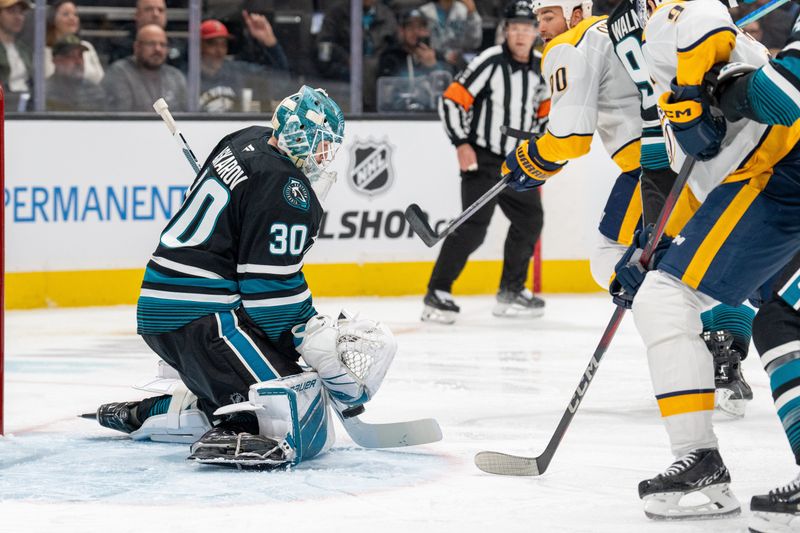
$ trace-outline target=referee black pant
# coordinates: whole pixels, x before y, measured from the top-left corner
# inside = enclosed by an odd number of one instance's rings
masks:
[[[444,241],[428,285],[428,289],[450,292],[453,284],[463,270],[469,257],[483,242],[496,205],[498,205],[511,223],[505,242],[503,268],[499,288],[503,290],[520,291],[524,286],[530,261],[535,244],[539,238],[543,223],[543,212],[539,191],[535,189],[523,192],[517,192],[507,188],[474,214]],[[500,180],[500,168],[505,158],[482,148],[473,146],[477,154],[478,171],[461,172],[461,200],[464,209],[473,203]]]

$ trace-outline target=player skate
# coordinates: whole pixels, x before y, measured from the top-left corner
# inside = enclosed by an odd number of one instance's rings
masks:
[[[422,321],[435,322],[446,324],[453,324],[461,308],[455,302],[451,293],[440,290],[429,290],[424,299],[425,304],[421,318]]]
[[[715,378],[715,407],[727,415],[738,418],[744,416],[747,403],[753,399],[752,390],[744,379],[741,369],[741,356],[736,350],[732,349],[733,337],[728,331],[705,332],[702,335],[703,339],[714,358]]]
[[[645,513],[648,518],[659,520],[714,518],[736,515],[740,512],[740,505],[737,499],[729,490],[730,476],[717,449],[710,448],[693,451],[675,461],[665,472],[651,479],[639,483],[639,496],[645,503]],[[681,498],[695,492],[701,492],[709,501],[705,503],[681,505]]]
[[[772,490],[768,494],[753,496],[750,504],[752,515],[749,526],[750,531],[756,533],[788,533],[799,530],[800,524],[800,481],[800,475],[796,479],[785,485]]]
[[[533,318],[543,316],[545,303],[542,299],[536,297],[528,288],[523,288],[520,292],[503,289],[499,291],[496,298],[497,302],[493,309],[492,314],[497,317],[516,318]]]

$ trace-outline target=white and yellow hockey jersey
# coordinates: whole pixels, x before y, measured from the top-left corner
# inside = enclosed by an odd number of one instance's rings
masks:
[[[739,30],[735,25],[726,7],[717,0],[677,1],[662,4],[653,14],[645,27],[643,53],[658,94],[670,91],[671,80],[676,77],[678,85],[700,85],[706,72],[717,62],[742,62],[759,67],[768,61],[768,52],[761,44]],[[764,174],[794,146],[798,138],[797,132],[782,126],[769,127],[746,119],[727,123],[727,132],[719,155],[710,160],[697,162],[689,179],[689,187],[696,198],[702,202],[711,190],[722,182],[739,181]],[[672,168],[678,172],[686,157],[672,136],[668,121],[662,117]]]
[[[540,155],[549,161],[558,162],[576,158],[589,152],[593,134],[597,130],[606,149],[624,173],[640,167],[642,121],[640,115],[639,91],[616,56],[606,26],[606,16],[588,18],[549,42],[544,51],[542,61],[542,75],[549,84],[552,96],[547,133],[536,142]]]

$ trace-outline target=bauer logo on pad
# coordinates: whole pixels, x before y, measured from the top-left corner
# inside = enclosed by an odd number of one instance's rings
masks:
[[[302,182],[295,178],[289,178],[289,179],[283,190],[283,196],[287,203],[291,206],[304,211],[308,210],[310,204],[309,199],[309,192],[306,186]]]
[[[378,141],[370,138],[366,140],[356,139],[351,148],[348,169],[348,182],[355,192],[369,196],[374,196],[386,192],[393,183],[394,175],[391,159],[392,155],[392,146],[385,140]]]

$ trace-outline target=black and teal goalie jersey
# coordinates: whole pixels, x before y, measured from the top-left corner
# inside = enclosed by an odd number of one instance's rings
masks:
[[[622,0],[613,10],[609,16],[607,25],[615,52],[630,77],[639,89],[641,98],[641,117],[643,124],[641,143],[641,164],[643,168],[656,170],[670,168],[657,109],[657,102],[660,95],[656,94],[642,51],[643,30],[636,12],[636,0]]]
[[[228,135],[220,141],[204,164],[189,191],[183,205],[163,230],[158,247],[147,265],[137,308],[138,333],[143,334],[158,334],[175,330],[200,317],[241,306],[259,327],[275,342],[293,326],[305,322],[315,314],[310,293],[302,271],[303,257],[313,243],[320,226],[323,210],[306,177],[291,161],[268,143],[272,132],[270,128],[253,126]]]

